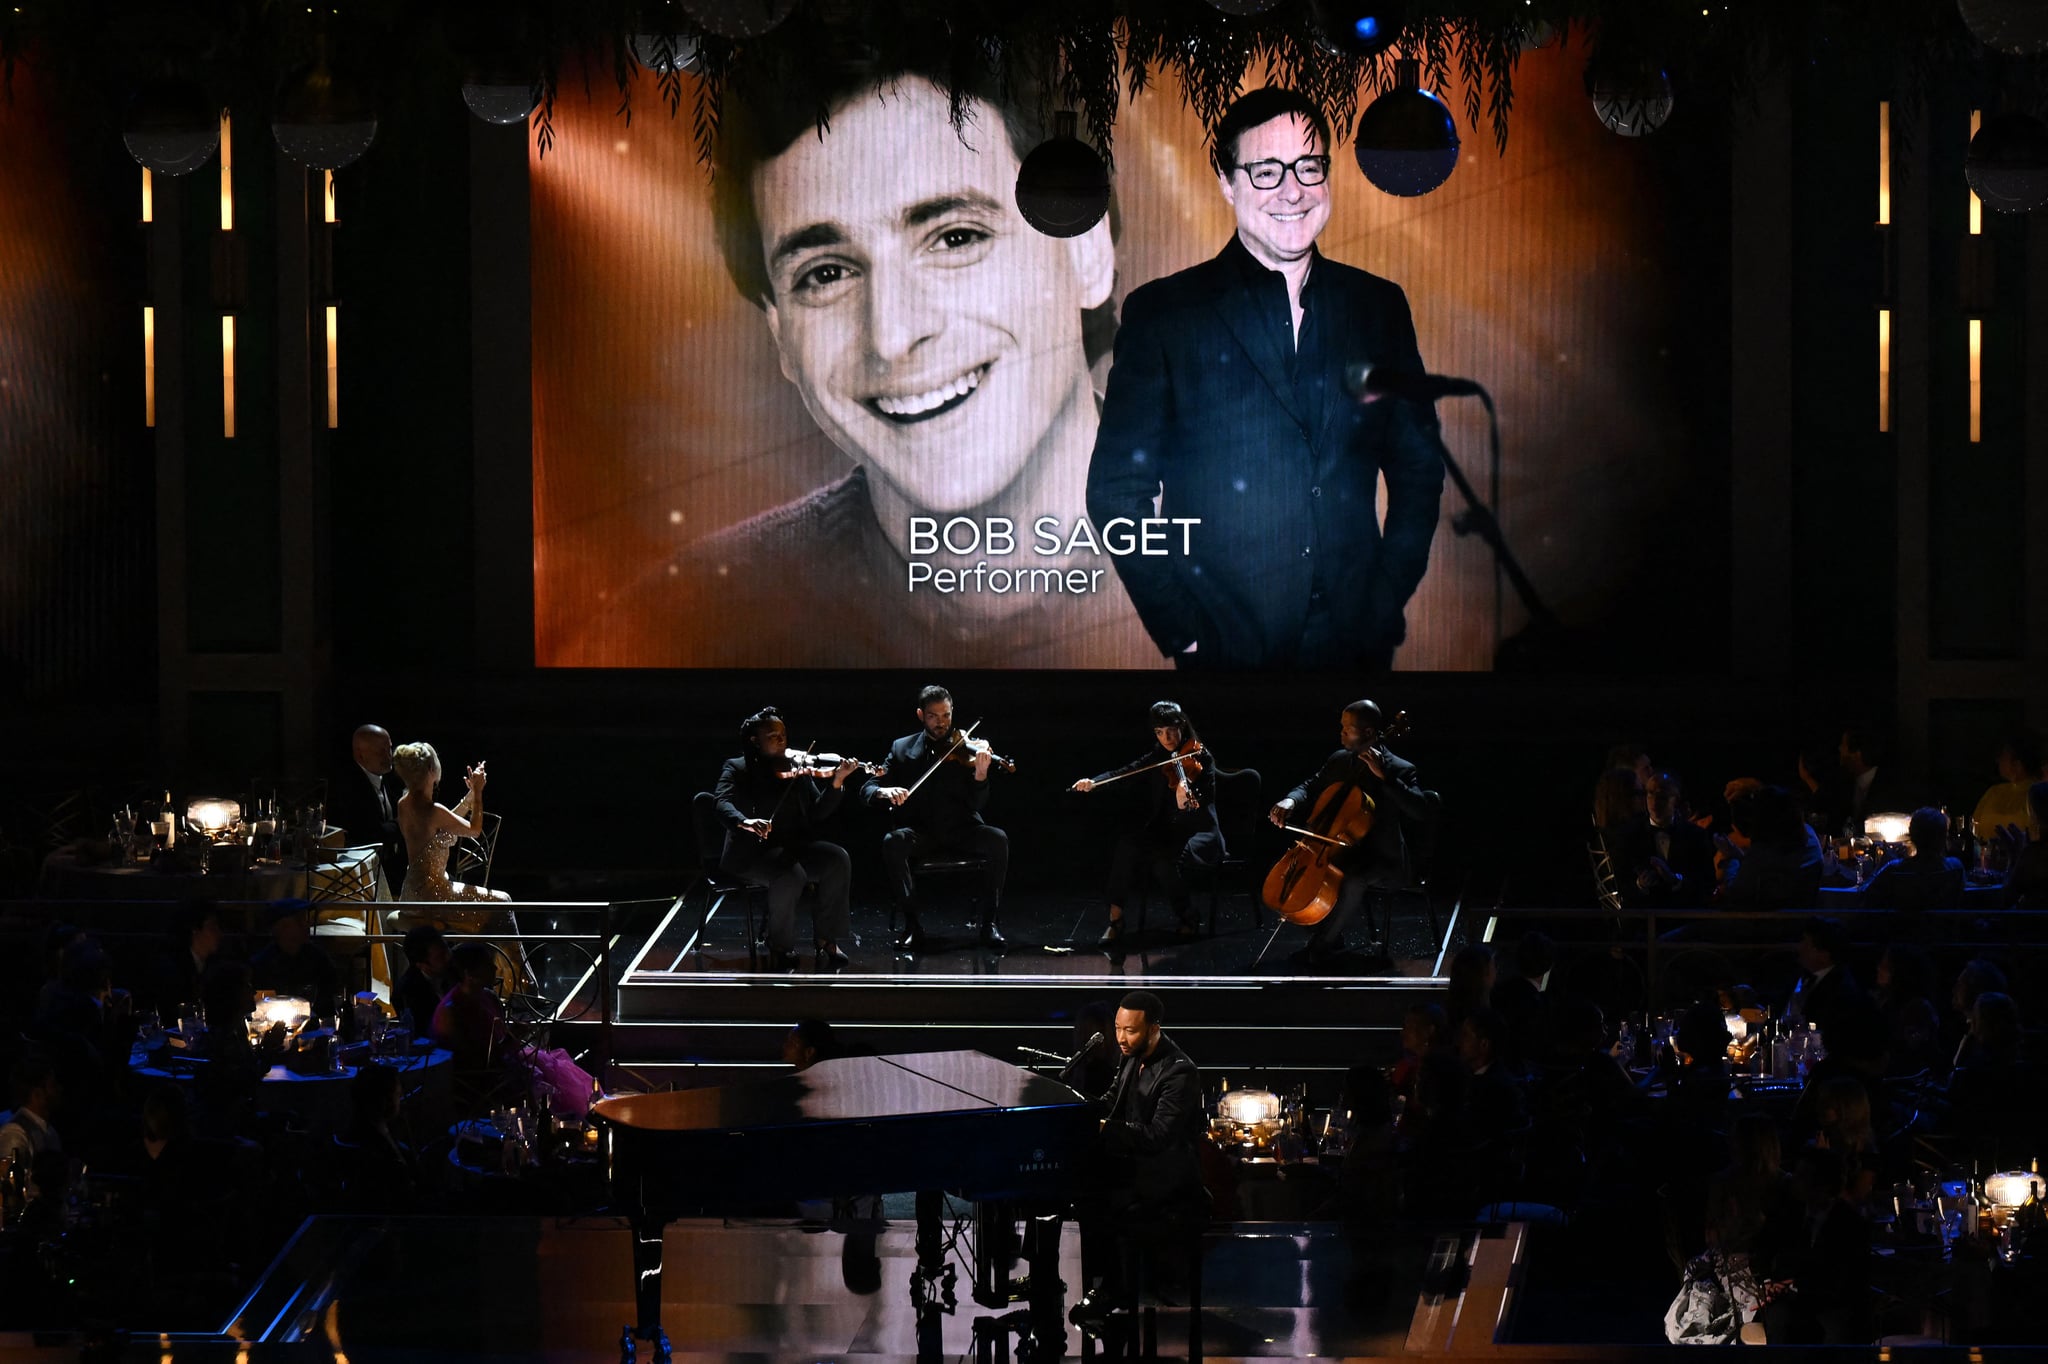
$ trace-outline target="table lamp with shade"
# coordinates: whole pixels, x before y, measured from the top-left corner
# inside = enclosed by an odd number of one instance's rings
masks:
[[[194,798],[188,805],[186,815],[189,826],[211,839],[217,840],[231,833],[241,818],[241,807],[238,801],[222,798]]]
[[[1866,836],[1890,844],[1901,844],[1907,841],[1911,820],[1910,814],[1895,812],[1884,812],[1867,816],[1863,825]]]

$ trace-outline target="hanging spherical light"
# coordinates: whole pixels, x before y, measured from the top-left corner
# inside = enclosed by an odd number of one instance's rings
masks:
[[[641,67],[657,75],[664,75],[674,71],[693,71],[698,66],[701,51],[699,42],[694,36],[682,34],[642,33],[631,36],[630,44],[635,59]]]
[[[198,169],[210,160],[219,142],[219,111],[196,83],[183,80],[168,79],[147,83],[137,93],[130,106],[123,130],[123,141],[135,160],[158,175],[179,176]]]
[[[464,101],[473,114],[487,123],[508,126],[524,123],[541,102],[543,95],[542,86],[537,79],[522,80],[504,75],[478,73],[462,86]]]
[[[1314,0],[1313,16],[1316,27],[1326,45],[1342,53],[1361,56],[1371,56],[1385,50],[1395,42],[1407,20],[1408,3],[1402,0]]]
[[[323,54],[287,82],[271,125],[276,143],[287,156],[313,169],[336,170],[351,164],[371,147],[378,125],[367,88],[357,81],[336,76]]]
[[[1208,0],[1214,7],[1224,13],[1236,16],[1250,16],[1262,13],[1274,7],[1280,0]]]
[[[1629,138],[1653,134],[1665,124],[1673,111],[1675,100],[1668,74],[1654,61],[1599,52],[1588,63],[1584,76],[1585,90],[1600,121],[1613,132]]]
[[[2048,204],[2048,125],[2030,114],[2008,113],[1986,118],[1969,145],[1965,163],[1966,179],[1981,201],[1996,211],[2010,213],[2031,212]]]
[[[796,0],[683,0],[683,7],[709,31],[730,38],[749,38],[762,36],[780,25],[795,8]]]
[[[1396,62],[1395,87],[1378,97],[1359,118],[1355,146],[1356,161],[1367,179],[1383,192],[1404,197],[1416,197],[1434,191],[1450,177],[1459,156],[1460,143],[1453,115],[1440,98],[1419,88],[1419,61],[1405,56]]]
[[[2048,50],[2048,0],[1959,0],[1959,9],[1964,22],[1975,37],[1986,46],[2005,53],[2027,55]]]
[[[1055,135],[1034,148],[1024,159],[1016,180],[1015,202],[1022,217],[1040,233],[1062,238],[1079,236],[1095,226],[1106,214],[1111,192],[1109,170],[1098,152],[1076,136],[1077,120],[1074,111],[1062,110],[1056,114]]]

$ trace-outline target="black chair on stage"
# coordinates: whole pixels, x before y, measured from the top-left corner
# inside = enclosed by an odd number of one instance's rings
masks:
[[[721,872],[720,867],[726,831],[718,813],[716,799],[712,793],[700,791],[692,798],[691,815],[699,862],[698,886],[705,897],[695,940],[695,952],[702,955],[710,918],[730,899],[737,899],[745,915],[746,941],[750,969],[759,965],[759,932],[757,926],[757,912],[765,903],[766,889]]]
[[[982,879],[988,867],[988,860],[980,855],[943,853],[932,857],[911,859],[910,865],[913,881],[919,884],[928,877],[950,878],[959,877],[971,878],[969,930],[979,931],[984,913]],[[889,929],[892,937],[897,927],[899,906],[892,893],[889,899],[888,912]]]
[[[1158,1210],[1126,1220],[1132,1234],[1127,1265],[1131,1309],[1113,1310],[1103,1324],[1076,1322],[1081,1334],[1081,1359],[1094,1361],[1098,1342],[1115,1347],[1112,1353],[1144,1360],[1159,1360],[1157,1315],[1160,1305],[1183,1307],[1187,1315],[1187,1361],[1196,1364],[1202,1359],[1203,1266],[1202,1239],[1213,1219],[1213,1201],[1205,1189],[1200,1206],[1179,1210]]]

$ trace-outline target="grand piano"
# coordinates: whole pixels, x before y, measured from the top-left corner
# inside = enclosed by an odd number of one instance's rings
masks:
[[[614,1207],[630,1217],[634,1239],[636,1338],[668,1354],[660,1323],[663,1227],[678,1217],[727,1215],[805,1200],[907,1192],[919,1193],[920,1243],[935,1243],[942,1193],[954,1193],[981,1204],[1059,1200],[1072,1194],[1099,1127],[1086,1100],[1064,1084],[975,1051],[822,1060],[804,1071],[731,1085],[603,1099],[592,1108],[604,1131]]]

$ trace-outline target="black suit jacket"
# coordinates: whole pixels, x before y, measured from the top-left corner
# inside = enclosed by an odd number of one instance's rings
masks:
[[[1195,1197],[1202,1187],[1196,1141],[1204,1125],[1199,1076],[1193,1061],[1163,1033],[1149,1058],[1126,1058],[1120,1070],[1104,1132],[1105,1146],[1112,1157],[1126,1158],[1130,1189],[1139,1201],[1153,1205]]]
[[[1433,406],[1401,400],[1355,401],[1342,388],[1344,366],[1362,362],[1397,371],[1422,372],[1408,305],[1398,285],[1318,255],[1310,271],[1324,364],[1298,388],[1255,272],[1262,270],[1235,236],[1217,258],[1138,288],[1125,301],[1088,481],[1088,513],[1098,529],[1117,517],[1161,516],[1196,518],[1191,553],[1124,555],[1114,561],[1140,617],[1163,654],[1176,657],[1194,642],[1202,665],[1248,667],[1291,662],[1310,610],[1312,585],[1319,581],[1337,634],[1370,663],[1405,637],[1404,608],[1423,576],[1437,521],[1444,472],[1442,444]],[[1384,533],[1376,509],[1377,483],[1384,472],[1390,493]]]
[[[1638,874],[1651,865],[1651,858],[1658,856],[1657,829],[1645,816],[1638,816],[1625,826],[1616,844],[1616,871],[1624,904],[1630,907],[1703,907],[1716,887],[1713,835],[1683,819],[1668,828],[1669,850],[1663,856],[1667,865],[1682,879],[1676,887],[1659,880],[1646,891],[1638,886]]]
[[[835,812],[845,796],[845,787],[834,787],[830,781],[806,777],[784,777],[774,765],[758,755],[744,755],[726,760],[714,791],[719,814],[728,829],[721,864],[730,868],[742,867],[762,856],[767,850],[801,843],[816,837],[817,828]],[[743,819],[771,819],[774,826],[766,840],[737,829]]]
[[[1375,819],[1362,844],[1343,851],[1336,859],[1348,876],[1363,876],[1368,885],[1401,886],[1408,882],[1408,862],[1402,820],[1427,820],[1433,816],[1441,800],[1437,792],[1421,788],[1414,765],[1382,749],[1381,757],[1386,779],[1376,778],[1361,758],[1341,748],[1329,756],[1315,774],[1287,794],[1294,803],[1289,822],[1305,825],[1319,794],[1333,785],[1356,784],[1374,801]]]
[[[380,845],[379,860],[393,895],[403,882],[408,863],[405,843],[396,823],[396,808],[405,788],[393,772],[380,778],[394,815],[387,822],[376,799],[376,793],[362,769],[351,763],[329,779],[327,795],[327,821],[344,828],[351,846]]]
[[[942,841],[982,822],[980,811],[987,805],[989,782],[976,782],[971,765],[951,761],[932,774],[902,806],[894,808],[899,821]],[[935,765],[952,742],[952,736],[933,746],[923,730],[892,743],[883,777],[871,778],[862,788],[863,803],[872,803],[882,787],[912,787]]]

